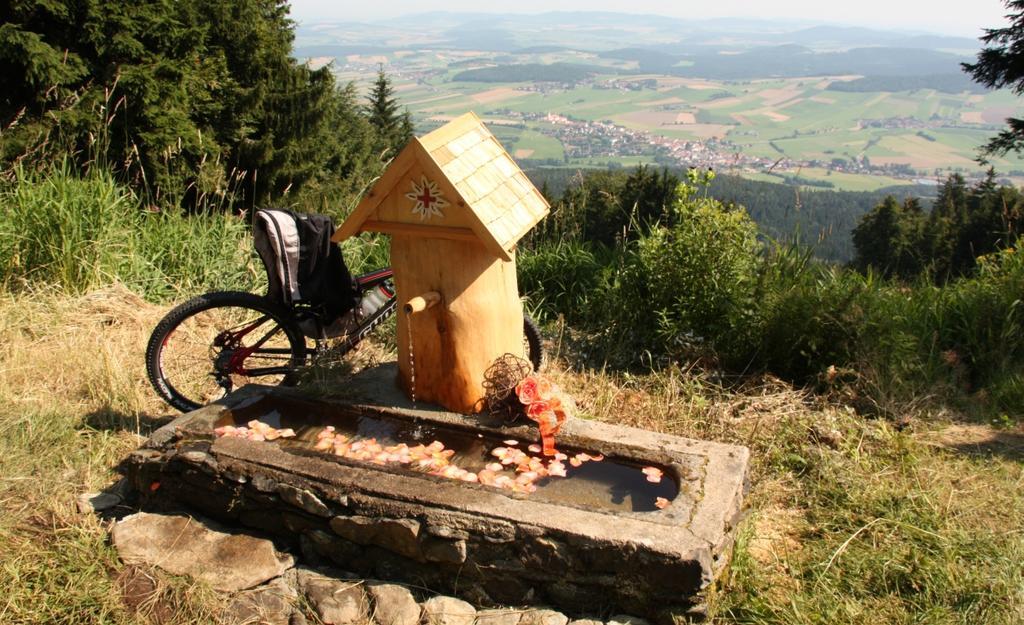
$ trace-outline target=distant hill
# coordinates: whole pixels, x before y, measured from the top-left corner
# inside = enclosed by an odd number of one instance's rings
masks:
[[[395,48],[365,45],[321,44],[319,45],[305,45],[300,47],[296,47],[294,53],[297,58],[330,56],[341,58],[351,55],[379,55],[388,54],[395,51]]]
[[[985,93],[987,89],[975,82],[963,72],[940,74],[903,76],[899,75],[887,76],[868,76],[850,81],[836,81],[831,83],[827,89],[832,91],[849,92],[881,92],[911,91],[919,89],[932,89],[947,93],[961,93],[965,91],[973,93]]]
[[[540,14],[451,12],[433,11],[372,22],[303,22],[297,30],[296,55],[303,56],[385,53],[392,50],[452,49],[525,55],[556,53],[572,50],[639,62],[643,71],[691,77],[732,80],[851,73],[872,76],[902,76],[958,73],[957,63],[973,55],[980,45],[975,39],[922,32],[911,32],[817,23],[809,21],[748,18],[691,19],[655,15],[584,11],[552,11]],[[679,67],[680,61],[688,61],[689,69]]]
[[[793,44],[758,48],[735,54],[723,54],[716,52],[688,55],[672,55],[656,48],[627,48],[601,53],[601,57],[638,62],[640,71],[688,77],[728,80],[739,80],[769,77],[793,78],[807,76],[855,74],[875,76],[891,76],[952,74],[959,72],[959,63],[968,57],[945,52],[915,48],[889,48],[883,47],[859,48],[838,52],[817,52],[807,47]],[[690,65],[679,66],[680,61],[689,61]]]
[[[770,36],[781,43],[793,43],[810,47],[825,47],[848,48],[873,46],[919,48],[938,50],[975,50],[979,48],[979,41],[970,38],[935,35],[909,35],[905,33],[857,27],[822,25]]]

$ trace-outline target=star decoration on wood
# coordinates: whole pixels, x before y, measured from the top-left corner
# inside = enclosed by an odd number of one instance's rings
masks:
[[[442,193],[435,182],[428,180],[425,176],[421,176],[420,182],[412,181],[413,190],[405,195],[406,198],[415,202],[411,212],[420,216],[421,221],[435,216],[441,218],[445,217],[441,210],[449,204],[444,198]]]

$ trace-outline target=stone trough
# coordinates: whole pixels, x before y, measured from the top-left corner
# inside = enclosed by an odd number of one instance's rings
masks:
[[[121,468],[149,507],[172,508],[183,505],[223,521],[261,530],[300,549],[307,557],[330,560],[341,568],[367,577],[404,582],[459,595],[479,605],[548,605],[574,615],[636,614],[661,620],[691,612],[701,604],[700,593],[727,563],[741,509],[748,462],[747,448],[676,437],[581,419],[568,420],[558,437],[559,451],[601,453],[606,459],[569,469],[568,476],[541,479],[535,492],[527,495],[421,473],[396,465],[379,466],[313,450],[314,438],[327,424],[360,438],[373,437],[388,444],[444,441],[461,465],[474,469],[493,459],[488,452],[514,438],[524,447],[537,439],[534,427],[508,426],[499,419],[464,416],[410,404],[394,387],[394,368],[386,366],[363,374],[353,386],[354,399],[313,399],[285,389],[253,386],[243,388],[226,399],[183,416],[157,431],[143,448],[132,453]],[[215,427],[254,420],[297,430],[297,438],[270,442],[214,436]],[[665,477],[655,485],[646,480],[641,467],[661,467]]]

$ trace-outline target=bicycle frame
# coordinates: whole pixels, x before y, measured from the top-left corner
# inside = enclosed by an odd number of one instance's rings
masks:
[[[394,288],[388,286],[394,275],[392,268],[387,267],[354,277],[360,300],[366,292],[379,287],[387,299],[385,303],[367,319],[362,320],[357,329],[342,342],[334,346],[333,350],[344,354],[351,350],[371,332],[393,314],[396,308],[395,293]],[[323,311],[308,309],[292,309],[296,318],[305,315],[314,322],[319,338],[314,339],[316,344],[312,347],[307,347],[307,357],[316,355],[327,351],[328,339],[326,335]]]
[[[250,376],[285,374],[289,371],[289,367],[283,366],[274,367],[248,368],[244,366],[245,360],[254,353],[290,355],[291,350],[281,348],[262,348],[266,342],[281,331],[281,327],[275,327],[251,346],[226,349],[218,356],[217,361],[227,358],[227,362],[222,364],[218,362],[215,366],[218,378],[224,375],[236,374]],[[252,332],[266,321],[269,317],[264,316],[238,330],[225,330],[214,339],[214,347],[229,348],[240,345],[243,338]]]
[[[287,355],[291,353],[289,349],[281,348],[262,348],[264,344],[282,330],[277,326],[250,346],[240,347],[242,340],[265,322],[269,317],[263,316],[237,330],[226,330],[215,338],[214,346],[221,348],[234,348],[224,350],[218,358],[227,361],[217,363],[216,369],[219,376],[235,374],[249,376],[285,374],[291,370],[290,366],[263,367],[250,369],[245,367],[245,360],[255,353]],[[355,277],[355,281],[360,294],[375,288],[380,288],[387,298],[386,302],[367,319],[363,320],[355,332],[348,336],[339,347],[342,353],[349,351],[391,315],[396,309],[395,291],[386,285],[393,278],[393,270],[389,267]],[[307,357],[326,351],[327,340],[324,336],[323,316],[317,311],[310,309],[292,309],[293,316],[311,315],[322,338],[316,339],[314,348],[307,347]]]

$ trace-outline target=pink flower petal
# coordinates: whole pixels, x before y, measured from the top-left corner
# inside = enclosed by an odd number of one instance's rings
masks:
[[[655,467],[643,467],[642,471],[646,476],[648,481],[654,483],[659,483],[663,476],[662,470]]]
[[[561,477],[566,477],[567,475],[565,467],[563,463],[556,461],[554,461],[548,464],[547,470],[549,475]]]

